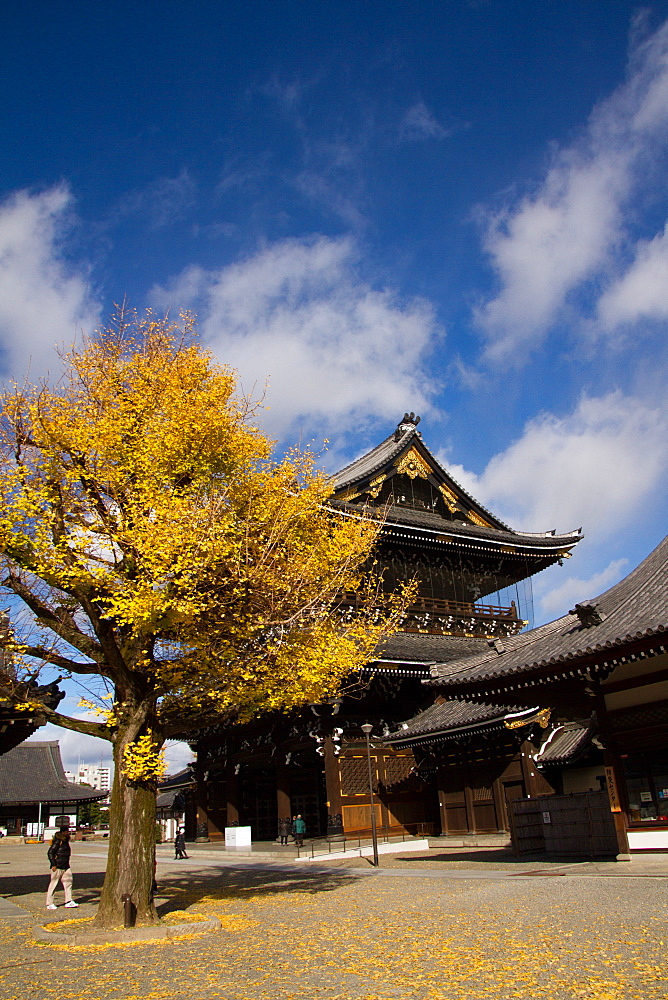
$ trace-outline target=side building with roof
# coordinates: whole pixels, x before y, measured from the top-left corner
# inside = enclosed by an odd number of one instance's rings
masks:
[[[189,833],[203,839],[223,837],[225,826],[251,825],[253,839],[275,839],[279,818],[302,814],[310,836],[368,831],[371,821],[369,787],[363,724],[371,722],[377,826],[386,832],[439,832],[442,828],[432,771],[420,769],[412,746],[383,744],[384,738],[433,702],[435,693],[424,685],[432,664],[470,656],[488,649],[489,641],[502,641],[519,633],[531,617],[529,579],[537,572],[568,557],[582,536],[581,531],[528,533],[513,530],[466,492],[427,447],[418,428],[420,418],[407,413],[389,437],[333,476],[333,512],[349,517],[377,509],[384,523],[374,556],[383,570],[383,585],[390,589],[408,578],[417,580],[417,594],[400,632],[380,645],[373,660],[356,677],[349,679],[340,697],[289,715],[269,715],[241,726],[214,727],[192,739],[191,745],[197,752],[197,819]],[[341,594],[341,606],[354,606],[354,595]]]
[[[51,837],[63,824],[76,828],[78,809],[82,804],[106,798],[106,792],[69,782],[65,776],[58,741],[33,741],[29,740],[0,755],[0,826],[6,836]]]
[[[428,685],[444,700],[499,708],[510,703],[522,709],[542,713],[547,723],[546,738],[531,756],[531,765],[545,772],[590,745],[602,754],[603,784],[608,793],[608,805],[615,827],[619,854],[635,850],[668,850],[668,536],[625,578],[600,595],[576,605],[567,615],[536,629],[504,639],[473,656],[438,663],[432,667]]]
[[[488,834],[511,831],[513,802],[529,797],[600,789],[606,778],[602,750],[593,742],[594,733],[589,722],[550,725],[550,713],[534,706],[522,709],[516,705],[482,704],[439,697],[435,703],[385,738],[385,744],[397,750],[409,749],[414,753],[417,773],[432,777],[431,786],[425,790],[439,800],[434,806],[439,816],[441,834],[448,835]]]

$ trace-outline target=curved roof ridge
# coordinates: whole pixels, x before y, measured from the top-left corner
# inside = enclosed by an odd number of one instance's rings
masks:
[[[331,478],[335,481],[335,489],[339,489],[358,478],[358,475],[350,475],[351,471],[357,467],[363,469],[359,473],[359,477],[372,473],[401,451],[408,440],[420,436],[414,428],[412,431],[404,432],[399,439],[395,440],[395,431],[373,448],[359,456],[342,469],[333,474]],[[376,464],[366,467],[364,463],[373,456],[382,453],[382,457]],[[394,448],[387,447],[394,443]]]
[[[514,534],[519,533],[504,522],[495,514],[483,505],[480,501],[473,497],[451,473],[447,468],[445,468],[420,437],[420,443],[429,456],[431,457],[440,470],[444,473],[469,501],[494,520],[506,530]]]
[[[415,422],[411,419],[400,423],[395,431],[373,448],[358,457],[330,477],[334,493],[332,501],[345,502],[346,495],[357,488],[355,484],[370,482],[383,468],[387,468],[403,452],[408,452],[411,447],[416,447],[437,478],[441,477],[457,493],[459,501],[471,511],[472,528],[480,528],[476,520],[476,514],[489,530],[505,532],[513,538],[568,540],[579,540],[582,536],[582,528],[560,533],[555,529],[541,532],[526,532],[510,526],[472,494],[460,483],[427,445],[417,427],[418,417]],[[469,520],[463,520],[461,524],[469,525]],[[462,512],[462,517],[466,517],[466,512]]]
[[[578,624],[578,619],[576,615],[566,615],[559,619],[544,624],[532,630],[503,638],[504,651],[500,652],[493,646],[478,654],[451,663],[435,664],[431,670],[432,678],[450,678],[490,662],[501,660],[506,653],[516,653],[525,645],[529,645],[539,639],[545,638],[555,632],[561,632],[565,624]]]
[[[663,577],[665,582],[665,567],[668,556],[668,534],[636,567],[601,594],[586,600],[578,602],[579,604],[596,603],[605,606],[621,591],[623,595],[618,603],[612,605],[607,614],[612,614],[622,610],[629,601],[637,599],[638,593],[647,589],[659,578]],[[666,589],[664,584],[663,588],[652,588],[654,592],[659,594]],[[640,578],[640,586],[636,587],[637,579]],[[666,611],[668,616],[668,607]]]

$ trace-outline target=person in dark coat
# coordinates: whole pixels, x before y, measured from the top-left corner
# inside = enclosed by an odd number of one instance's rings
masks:
[[[292,831],[292,822],[290,817],[280,818],[278,825],[278,832],[281,846],[287,846],[288,842],[288,838]]]
[[[54,903],[54,892],[61,881],[65,896],[65,907],[72,908],[79,906],[72,898],[72,875],[70,867],[70,861],[71,853],[69,827],[62,827],[55,835],[48,850],[47,855],[51,869],[51,876],[46,899],[46,908],[50,910],[56,910],[58,905]]]
[[[177,833],[174,841],[175,847],[175,859],[187,859],[185,833],[184,829],[182,827]]]

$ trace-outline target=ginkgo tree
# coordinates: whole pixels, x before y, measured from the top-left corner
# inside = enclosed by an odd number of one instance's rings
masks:
[[[9,652],[1,686],[2,695],[64,728],[104,738],[112,744],[115,770],[111,801],[109,859],[96,923],[112,927],[122,918],[122,895],[130,893],[142,924],[158,919],[151,896],[155,846],[155,790],[164,769],[162,750],[165,740],[216,722],[245,720],[262,711],[286,710],[333,695],[345,677],[363,665],[381,637],[397,630],[408,594],[385,594],[373,571],[372,551],[380,526],[378,519],[344,516],[327,504],[332,489],[326,476],[315,470],[312,453],[296,450],[273,460],[271,444],[255,425],[255,408],[238,394],[235,373],[215,362],[198,344],[191,317],[174,322],[149,315],[122,317],[64,356],[65,374],[57,386],[12,386],[1,399],[0,534],[1,586],[11,597],[12,625],[5,641]],[[84,682],[93,691],[84,720],[31,701],[31,683],[49,671]],[[354,612],[345,610],[342,594],[357,591]]]

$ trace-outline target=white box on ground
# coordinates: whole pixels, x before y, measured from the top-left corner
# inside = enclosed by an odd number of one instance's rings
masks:
[[[238,827],[225,827],[225,844],[226,848],[238,848],[251,846],[251,826],[240,826]]]

